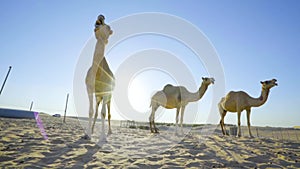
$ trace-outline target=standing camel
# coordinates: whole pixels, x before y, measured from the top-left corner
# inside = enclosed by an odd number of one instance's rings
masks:
[[[185,87],[181,86],[175,86],[168,84],[164,87],[162,91],[159,91],[154,94],[151,99],[151,103],[150,107],[152,107],[152,111],[150,117],[149,116],[150,128],[151,132],[154,133],[152,132],[158,133],[157,129],[154,122],[155,111],[161,106],[165,108],[170,109],[176,108],[176,132],[177,132],[179,116],[180,109],[181,111],[181,117],[180,122],[181,132],[182,130],[182,125],[185,107],[190,102],[194,102],[200,100],[203,96],[207,89],[210,84],[214,84],[214,78],[202,78],[202,83],[197,92],[193,93],[189,92]]]
[[[113,33],[111,29],[108,25],[104,24],[95,29],[95,34],[97,41],[94,54],[92,66],[88,70],[85,81],[89,100],[89,118],[88,129],[87,133],[90,137],[93,132],[94,126],[97,119],[98,113],[98,105],[102,102],[101,116],[102,128],[102,132],[100,137],[100,141],[106,140],[104,129],[105,125],[106,105],[108,110],[108,122],[109,126],[108,133],[109,135],[111,133],[110,118],[111,118],[110,111],[110,102],[115,80],[113,74],[110,69],[104,56],[105,45],[108,43],[109,36]],[[93,95],[95,92],[96,103],[94,120],[92,126],[92,119],[94,114],[93,105]]]
[[[221,100],[218,104],[218,106],[221,118],[220,123],[223,135],[227,135],[226,129],[225,128],[224,119],[227,112],[227,111],[232,112],[237,112],[238,118],[238,130],[237,137],[241,136],[240,124],[240,120],[241,112],[246,109],[247,115],[247,119],[248,129],[250,137],[253,137],[250,128],[250,117],[251,107],[258,107],[264,104],[268,98],[269,92],[271,88],[278,85],[276,79],[271,79],[273,80],[263,81],[265,82],[260,82],[262,85],[262,89],[261,94],[259,98],[254,98],[250,96],[246,93],[242,91],[231,91],[224,97]]]

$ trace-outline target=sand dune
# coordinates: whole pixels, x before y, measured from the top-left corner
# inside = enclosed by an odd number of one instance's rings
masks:
[[[219,129],[215,130],[215,126],[210,126],[204,130],[203,126],[194,127],[192,130],[186,129],[186,135],[176,135],[171,127],[160,126],[160,134],[150,134],[149,130],[125,128],[120,128],[118,122],[113,125],[113,134],[108,137],[108,142],[102,146],[97,145],[97,136],[93,136],[92,140],[83,139],[84,131],[78,120],[69,117],[66,124],[62,123],[62,119],[53,117],[46,115],[41,115],[48,138],[46,141],[41,134],[34,120],[26,119],[18,119],[0,118],[0,167],[20,167],[31,168],[35,167],[40,168],[44,167],[65,168],[157,168],[270,168],[300,168],[300,144],[297,140],[293,141],[285,141],[281,139],[275,139],[258,137],[251,139],[244,137],[239,138],[227,136],[223,137],[220,133]]]

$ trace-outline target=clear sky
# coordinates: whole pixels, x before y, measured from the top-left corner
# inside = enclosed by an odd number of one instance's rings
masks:
[[[0,78],[1,86],[10,65],[13,67],[0,98],[0,107],[29,109],[31,101],[34,101],[33,110],[46,112],[50,114],[58,113],[63,114],[67,92],[70,93],[70,98],[68,114],[75,115],[75,110],[73,94],[73,84],[74,74],[79,56],[87,41],[94,37],[93,30],[95,20],[100,13],[105,15],[107,24],[122,17],[143,12],[157,12],[169,14],[180,17],[194,25],[205,34],[217,51],[224,70],[226,84],[226,92],[233,90],[244,90],[254,97],[259,97],[261,89],[260,81],[276,78],[280,85],[272,89],[268,100],[262,107],[253,109],[251,116],[252,125],[269,126],[291,126],[300,125],[300,112],[296,105],[300,103],[298,86],[300,82],[299,76],[300,72],[299,64],[300,58],[300,2],[296,0],[284,1],[280,0],[264,1],[214,1],[210,0],[206,1],[193,0],[176,2],[169,0],[162,1],[158,0],[146,1],[129,0],[125,1],[98,1],[94,0],[84,1],[67,0],[63,1],[54,0],[50,1],[42,0],[2,0],[0,4],[0,30],[1,34],[0,43],[1,47]],[[163,48],[174,53],[179,57],[190,57],[181,53],[187,49],[173,49],[177,44],[169,39],[147,36],[130,39],[115,49],[115,53],[125,55],[146,48]],[[133,84],[137,90],[129,89],[129,97],[135,108],[144,111],[149,110],[149,92],[140,99],[135,99],[134,94],[140,94],[147,83],[146,76],[151,77],[156,72],[145,72],[142,77],[138,75]],[[211,101],[205,101],[211,98],[211,89],[199,104],[199,122],[205,122]],[[160,81],[155,82],[156,85],[148,85],[149,90],[160,90],[165,83],[173,83],[172,79],[166,75],[160,73]],[[199,68],[198,72],[191,68],[199,79],[195,82],[199,85],[201,76],[207,76],[204,68]],[[110,61],[113,71],[117,70],[120,56],[116,55]],[[227,114],[226,123],[236,123],[236,114]],[[242,125],[246,124],[245,112],[242,116]],[[111,117],[117,119],[121,116],[114,116],[114,109]]]

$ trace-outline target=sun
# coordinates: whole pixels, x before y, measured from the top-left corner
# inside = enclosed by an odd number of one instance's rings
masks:
[[[149,108],[150,100],[149,100],[150,98],[149,93],[148,95],[146,84],[137,78],[134,78],[131,82],[128,89],[128,98],[132,108],[138,112],[142,113],[146,113]]]

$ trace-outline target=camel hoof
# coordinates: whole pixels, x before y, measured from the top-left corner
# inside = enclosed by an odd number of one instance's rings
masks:
[[[80,138],[87,140],[91,140],[91,139],[88,134],[86,134]]]
[[[229,133],[223,133],[223,136],[229,136]]]
[[[110,131],[109,130],[108,135],[111,135],[112,133],[112,131]]]
[[[155,130],[156,131],[151,131],[152,134],[159,134],[159,132]]]
[[[98,141],[97,145],[100,147],[101,147],[108,142],[106,139],[102,139]]]
[[[101,136],[97,144],[98,145],[101,147],[102,145],[108,142],[105,136]]]
[[[220,135],[219,134],[220,138],[225,138],[229,136],[224,135]]]

